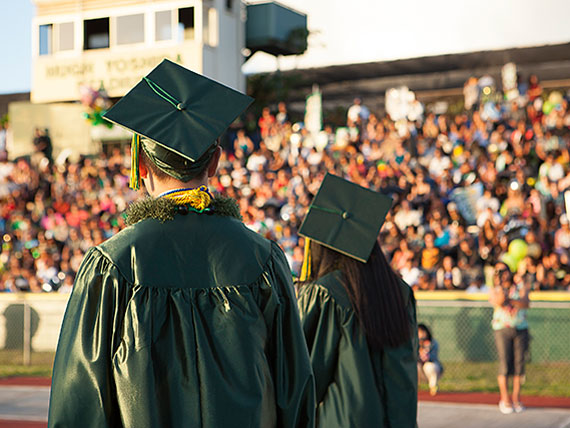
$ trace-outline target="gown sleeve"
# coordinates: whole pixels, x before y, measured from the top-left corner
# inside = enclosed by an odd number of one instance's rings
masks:
[[[116,340],[120,320],[119,307],[125,296],[119,291],[127,288],[120,285],[124,280],[117,270],[95,247],[86,254],[78,273],[67,307],[61,330],[54,365],[50,398],[48,424],[49,428],[64,427],[102,427],[121,426],[120,416],[116,400],[111,361],[112,354],[117,345]]]
[[[411,337],[409,341],[397,348],[385,348],[382,359],[384,387],[388,421],[390,427],[417,427],[417,369],[418,347],[416,311],[416,305],[413,291],[404,283],[406,292],[402,293],[407,303],[407,309],[411,332]]]
[[[314,427],[315,410],[314,383],[311,366],[304,336],[301,328],[294,290],[288,262],[277,244],[272,243],[271,258],[271,267],[267,276],[265,289],[270,295],[262,309],[270,334],[268,354],[268,359],[272,368],[276,398],[278,427]]]
[[[321,291],[318,286],[302,287],[299,293],[298,303],[300,312],[302,326],[309,351],[315,378],[317,403],[321,403],[330,387],[335,381],[335,375],[338,359],[338,348],[340,337],[340,331],[335,306]]]

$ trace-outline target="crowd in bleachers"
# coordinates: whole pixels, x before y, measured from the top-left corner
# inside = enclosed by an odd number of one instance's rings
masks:
[[[116,149],[110,157],[102,155],[93,159],[85,158],[78,162],[66,162],[60,165],[51,165],[44,156],[34,156],[0,164],[0,231],[2,238],[2,250],[0,254],[0,286],[3,291],[70,291],[76,273],[87,249],[102,242],[120,230],[124,224],[121,213],[136,196],[128,187],[128,158]]]
[[[347,123],[335,127],[325,124],[323,132],[311,133],[301,123],[291,120],[285,103],[265,108],[257,121],[246,119],[243,127],[230,131],[217,175],[211,181],[211,189],[237,199],[246,226],[280,243],[289,259],[293,274],[298,274],[303,258],[303,238],[296,235],[304,214],[327,171],[392,196],[395,202],[381,232],[381,242],[394,267],[415,290],[449,289],[485,292],[495,263],[502,259],[531,290],[570,290],[570,218],[566,215],[565,192],[570,189],[570,112],[565,94],[544,92],[536,80],[520,86],[516,98],[479,85],[476,80],[466,83],[466,106],[455,114],[416,109],[415,118],[392,120],[389,115],[379,116],[365,108],[365,100],[357,100],[347,111]],[[127,146],[106,155],[58,164],[35,157],[0,163],[1,288],[5,291],[69,291],[85,250],[115,234],[125,225],[121,213],[137,195],[128,188],[129,150]]]

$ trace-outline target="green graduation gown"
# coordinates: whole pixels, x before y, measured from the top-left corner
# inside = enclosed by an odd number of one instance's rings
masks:
[[[312,427],[314,423],[314,383],[307,349],[300,323],[288,264],[278,245],[250,231],[236,218],[190,212],[163,223],[154,219],[145,219],[127,228],[102,244],[89,250],[80,267],[64,318],[55,360],[49,410],[49,427],[189,427]]]
[[[317,409],[317,426],[329,428],[342,427],[376,427],[411,428],[416,426],[417,404],[417,329],[415,301],[412,290],[402,282],[401,289],[409,316],[410,327],[413,332],[411,340],[397,348],[386,348],[380,353],[369,348],[365,337],[358,325],[358,320],[340,279],[341,272],[337,271],[326,275],[316,281],[301,287],[298,298],[302,323],[308,346],[315,377]]]

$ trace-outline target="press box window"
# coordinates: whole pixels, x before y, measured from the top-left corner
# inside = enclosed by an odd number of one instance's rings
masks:
[[[100,19],[84,20],[84,50],[107,48],[109,47],[109,18],[98,18]]]
[[[178,18],[179,38],[182,40],[194,40],[195,28],[194,7],[189,7],[187,8],[180,8],[178,11]]]
[[[144,42],[144,14],[118,16],[116,19],[116,45],[135,44]]]
[[[215,8],[211,7],[211,8],[204,8],[203,25],[203,35],[204,43],[215,48],[218,44],[218,12]]]
[[[45,25],[39,25],[39,55],[48,55],[52,54],[53,50],[52,42],[53,32],[53,24],[47,24]]]
[[[58,50],[61,51],[74,50],[74,24],[75,23],[71,22],[64,23],[58,24]]]
[[[169,9],[165,11],[159,11],[155,13],[155,40],[157,41],[172,40],[172,13]]]

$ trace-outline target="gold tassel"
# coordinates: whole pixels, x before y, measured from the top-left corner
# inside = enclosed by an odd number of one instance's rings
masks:
[[[134,133],[132,138],[131,147],[131,165],[130,180],[129,187],[137,191],[140,187],[141,178],[140,180],[139,160],[140,146],[140,134]]]
[[[305,281],[310,278],[311,272],[311,265],[310,244],[310,240],[309,238],[305,238],[304,253],[304,257],[300,275],[300,281]]]

